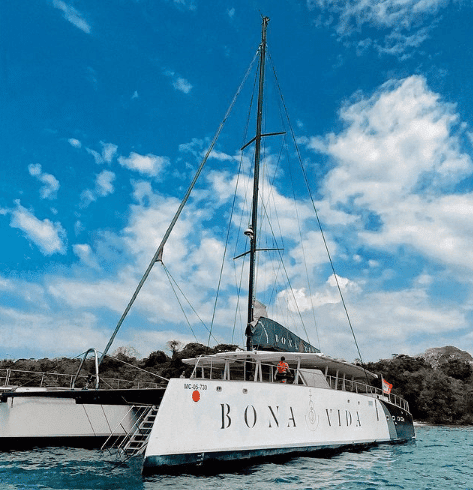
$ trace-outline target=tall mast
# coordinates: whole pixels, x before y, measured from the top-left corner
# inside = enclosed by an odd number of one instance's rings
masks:
[[[267,26],[269,21],[269,17],[263,17],[262,22],[262,37],[260,49],[259,78],[259,82],[257,112],[256,126],[255,147],[254,170],[253,193],[252,212],[249,236],[250,240],[250,260],[249,283],[248,306],[247,350],[252,350],[252,336],[250,324],[254,321],[255,278],[256,254],[257,232],[258,196],[259,186],[259,174],[261,147],[262,131],[263,101],[266,50],[266,40]]]

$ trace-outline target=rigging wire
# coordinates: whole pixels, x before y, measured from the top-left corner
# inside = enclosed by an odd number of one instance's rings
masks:
[[[276,250],[279,256],[281,266],[284,272],[288,285],[288,287],[292,295],[293,301],[294,299],[294,304],[297,310],[304,332],[309,343],[310,341],[303,319],[301,311],[300,311],[296,296],[287,270],[285,264],[283,260],[282,252],[278,247]],[[268,223],[272,234],[275,240],[276,239],[273,228],[271,224],[268,219]],[[266,214],[266,208],[263,203],[263,209],[265,209]]]
[[[299,215],[295,190],[294,180],[292,170],[292,165],[287,166],[289,173],[293,197],[294,206],[298,227],[304,267],[306,275],[307,285],[309,291],[309,295],[313,319],[313,323],[315,327],[318,345],[321,349],[320,337],[319,339],[318,323],[316,318],[311,286],[307,264],[305,248],[302,237],[301,220],[299,219]],[[287,126],[285,122],[284,112],[281,107],[282,97],[275,97],[277,102],[279,115],[283,129],[287,132]],[[281,146],[278,163],[281,158],[281,154],[284,148],[286,152],[286,157],[289,162],[290,158],[287,144],[284,137],[283,143]],[[276,85],[280,96],[281,90],[278,84],[274,66],[268,50],[268,55],[270,59],[270,63],[274,74]],[[309,343],[311,343],[302,318],[301,312],[299,311],[300,318]],[[281,239],[283,242],[283,235],[281,231]],[[274,174],[274,180],[276,176],[276,171]],[[298,304],[296,300],[296,306],[298,309]],[[278,209],[275,207],[276,213]],[[289,120],[288,116],[286,115],[287,119]]]
[[[218,129],[214,136],[210,145],[201,162],[199,167],[182,201],[162,240],[151,261],[136,288],[128,304],[119,320],[111,337],[108,342],[98,362],[100,366],[104,357],[108,352],[122,324],[135,301],[140,291],[148,277],[155,263],[162,260],[164,246],[171,233],[203,169],[207,160],[211,153],[229,116],[244,85],[259,54],[260,48],[258,48],[233,98]]]
[[[361,363],[363,363],[362,357],[351,320],[344,298],[338,278],[326,239],[316,206],[312,194],[308,179],[296,139],[294,131],[288,115],[288,111],[285,102],[278,80],[274,65],[272,61],[271,57],[268,53],[279,93],[284,109],[289,129],[296,151],[304,179],[309,195],[323,241],[329,261],[341,300],[356,347]]]
[[[195,314],[202,324],[207,331],[209,331],[209,338],[210,334],[214,340],[218,343],[218,340],[212,335],[210,330],[205,324],[205,323],[200,317],[184,293],[163,262],[162,265],[169,280],[171,286],[178,301],[182,311],[185,317],[189,327],[193,334],[196,341],[198,341],[189,321],[188,317],[185,312],[181,302],[175,290],[174,285],[175,285],[189,306]]]
[[[297,204],[293,179],[293,176],[290,165],[289,168],[289,174],[291,179],[293,194],[294,207],[297,218],[298,227],[300,242],[303,258],[303,262],[305,270],[307,280],[307,284],[309,295],[313,320],[316,332],[317,340],[319,348],[322,350],[319,336],[318,325],[316,318],[311,286],[311,282],[309,279],[309,273],[307,265],[306,255],[300,222],[298,209]]]
[[[212,316],[211,324],[209,332],[208,345],[210,345],[210,337],[214,322],[220,290],[223,273],[229,242],[230,233],[235,209],[236,208],[237,194],[243,162],[243,154],[241,151],[234,194],[230,214],[228,221],[224,252],[222,259],[218,283]],[[258,71],[256,69],[252,92],[242,142],[242,146],[246,142],[253,104]],[[232,334],[232,344],[233,342],[234,334],[236,326],[236,320],[239,303],[241,287],[241,281],[238,287],[237,301]],[[259,47],[255,56],[258,56],[261,47]],[[240,217],[240,226],[243,219],[243,214]],[[238,241],[238,235],[235,247],[236,248]]]

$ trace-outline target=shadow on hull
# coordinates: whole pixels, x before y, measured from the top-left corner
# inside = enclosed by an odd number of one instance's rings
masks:
[[[181,475],[186,474],[204,476],[213,476],[221,474],[238,473],[249,474],[256,470],[256,466],[269,463],[278,464],[283,464],[300,457],[306,457],[324,459],[329,459],[345,452],[360,453],[382,445],[415,444],[415,437],[410,440],[396,440],[392,441],[364,443],[318,448],[311,448],[294,450],[289,453],[284,449],[275,449],[263,454],[256,454],[264,451],[246,451],[232,452],[231,455],[222,453],[203,454],[199,453],[171,456],[168,465],[162,458],[160,466],[156,466],[157,460],[153,459],[149,466],[144,462],[142,472],[143,476],[147,476],[159,474],[174,475]]]

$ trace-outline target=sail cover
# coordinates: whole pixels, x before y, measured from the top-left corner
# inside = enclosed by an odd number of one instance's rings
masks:
[[[255,326],[251,326],[252,336],[252,343],[254,348],[262,350],[273,350],[287,352],[313,352],[317,353],[321,351],[314,347],[296,335],[280,324],[268,318],[260,316]]]

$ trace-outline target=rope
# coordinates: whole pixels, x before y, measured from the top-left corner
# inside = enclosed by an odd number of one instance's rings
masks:
[[[82,404],[85,414],[91,427],[92,431],[95,437],[97,435],[94,429],[91,421],[87,412],[86,407],[85,409],[85,404]]]
[[[162,264],[164,269],[167,275],[174,293],[188,324],[188,325],[192,332],[196,341],[198,341],[192,328],[187,316],[176,292],[173,285],[174,284],[181,294],[186,301],[189,306],[203,325],[205,329],[211,333],[208,328],[198,314],[190,302],[169,271],[163,263]],[[212,334],[212,338],[218,343],[218,341]]]
[[[101,403],[100,407],[101,406],[103,414],[109,429],[110,433],[110,435],[112,435],[112,431],[113,432],[108,420],[107,416],[104,409],[103,405]]]
[[[322,226],[315,204],[310,187],[308,179],[296,140],[295,134],[288,115],[288,111],[285,102],[278,80],[274,66],[270,56],[271,64],[279,93],[284,109],[291,136],[295,147],[299,162],[312,205],[323,241],[324,245],[335,280],[340,297],[356,347],[360,360],[363,363],[361,354],[350,317],[338,279],[330,252],[328,246]]]

